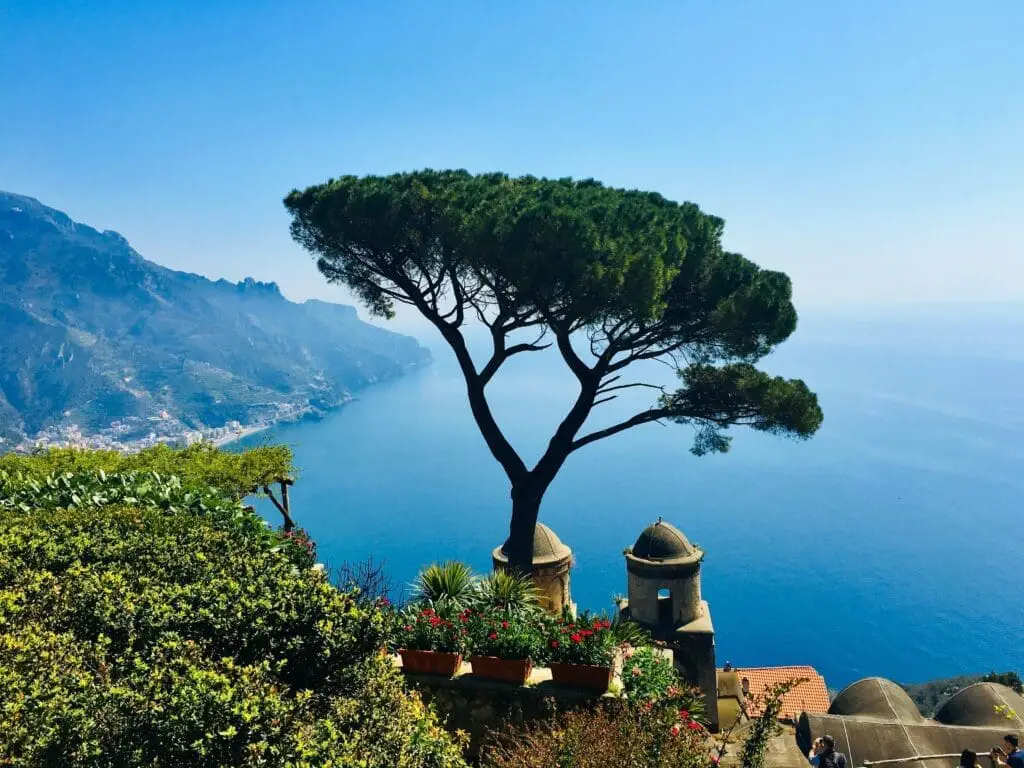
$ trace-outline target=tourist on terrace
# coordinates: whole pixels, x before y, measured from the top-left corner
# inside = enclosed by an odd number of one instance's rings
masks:
[[[976,768],[977,764],[977,754],[973,751],[969,749],[964,749],[960,757],[959,768]]]
[[[835,742],[833,736],[827,735],[821,737],[823,748],[818,757],[817,768],[847,768],[847,759],[844,753],[835,751]]]
[[[811,765],[816,767],[818,766],[821,752],[824,751],[824,744],[823,739],[820,737],[813,741],[812,747],[808,754],[808,759]]]
[[[995,766],[1008,766],[1008,768],[1024,768],[1024,752],[1019,745],[1019,740],[1017,736],[1013,734],[1009,734],[1004,737],[1002,748],[998,747],[994,748],[990,754],[990,756]]]

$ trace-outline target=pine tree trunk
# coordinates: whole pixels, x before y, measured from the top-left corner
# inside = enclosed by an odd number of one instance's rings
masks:
[[[533,539],[543,493],[530,484],[525,484],[512,488],[512,512],[506,556],[508,557],[510,571],[517,572],[523,575],[529,575],[532,571]]]

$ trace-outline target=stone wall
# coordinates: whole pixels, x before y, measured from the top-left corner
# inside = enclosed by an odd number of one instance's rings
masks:
[[[535,668],[525,686],[484,679],[472,674],[470,665],[464,664],[459,674],[452,678],[429,675],[410,674],[406,676],[410,685],[421,693],[425,701],[433,704],[449,729],[466,731],[470,737],[469,755],[474,758],[479,756],[481,747],[489,731],[551,718],[559,713],[593,707],[602,702],[621,700],[621,684],[617,677],[613,681],[608,693],[601,694],[555,685],[551,680],[550,671],[545,668]]]

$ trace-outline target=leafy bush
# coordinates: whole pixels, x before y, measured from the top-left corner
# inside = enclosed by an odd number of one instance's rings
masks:
[[[321,573],[298,566],[280,541],[248,533],[267,529],[253,514],[235,510],[250,520],[226,526],[218,517],[186,509],[81,506],[69,509],[0,510],[0,718],[0,753],[9,765],[115,766],[336,765],[463,766],[459,750],[417,698],[404,693],[400,676],[380,653],[385,620],[379,611],[332,587]]]
[[[582,711],[566,715],[555,722],[532,725],[521,731],[508,731],[497,736],[487,750],[483,764],[489,768],[550,768],[555,765],[575,768],[607,768],[611,766],[629,766],[633,768],[707,768],[711,764],[706,732],[701,726],[668,710],[647,709],[641,706],[610,706],[591,711]]]
[[[707,722],[705,701],[701,692],[685,684],[678,674],[671,660],[654,647],[646,646],[635,649],[626,645],[623,649],[622,679],[627,698],[634,703],[641,704],[646,703],[684,713],[687,718],[699,722]]]
[[[203,516],[213,524],[262,541],[267,548],[277,546],[290,555],[293,563],[300,566],[311,565],[315,556],[315,550],[307,535],[301,530],[282,534],[271,530],[269,524],[243,507],[241,501],[214,489],[185,485],[179,475],[162,475],[157,472],[110,474],[101,469],[77,473],[65,472],[37,477],[28,472],[0,470],[0,510],[8,509],[26,513],[44,510],[100,510],[121,505],[173,515],[184,513]]]
[[[566,616],[547,622],[547,634],[544,650],[545,660],[549,662],[609,666],[612,662],[618,649],[616,639],[611,630],[612,624],[610,620],[602,616],[593,617],[585,612],[576,619]]]
[[[20,475],[40,481],[50,474],[95,474],[156,473],[163,476],[177,475],[187,487],[217,490],[236,499],[255,493],[264,486],[295,475],[291,450],[285,446],[259,446],[240,452],[225,451],[205,442],[182,448],[176,448],[160,445],[131,454],[114,451],[84,450],[69,448],[54,448],[27,455],[9,453],[0,456],[0,474]]]

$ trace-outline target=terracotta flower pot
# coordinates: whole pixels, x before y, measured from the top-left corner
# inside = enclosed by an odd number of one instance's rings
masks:
[[[605,693],[609,686],[612,678],[612,670],[610,666],[598,666],[592,665],[559,663],[551,662],[550,667],[553,680],[556,684],[586,689]]]
[[[416,650],[400,649],[399,653],[402,659],[402,667],[404,672],[409,673],[442,675],[451,678],[458,670],[462,661],[462,654],[423,650]]]
[[[505,659],[489,656],[472,656],[469,660],[472,665],[473,674],[489,679],[515,683],[522,686],[529,677],[532,670],[532,659]]]

